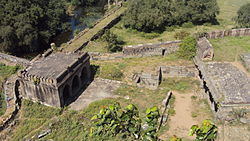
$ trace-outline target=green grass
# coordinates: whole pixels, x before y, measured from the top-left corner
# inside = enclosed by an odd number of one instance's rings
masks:
[[[214,48],[214,60],[217,61],[228,61],[232,62],[235,61],[239,61],[239,55],[246,52],[250,53],[250,37],[248,36],[244,37],[226,37],[222,39],[210,39],[210,41]]]
[[[132,77],[134,73],[138,73],[148,71],[153,73],[157,73],[156,72],[160,65],[161,66],[168,65],[191,65],[194,63],[191,61],[180,59],[178,58],[176,54],[170,54],[172,55],[164,56],[165,57],[159,56],[149,57],[135,58],[131,58],[115,60],[101,61],[92,61],[91,64],[96,65],[100,67],[98,73],[97,72],[97,77],[113,79],[115,78],[110,77],[111,74],[116,73],[117,68],[118,69],[123,73],[123,77],[120,78],[122,79],[118,79],[126,82],[130,82]]]
[[[21,67],[17,66],[7,66],[4,64],[0,63],[0,116],[4,114],[6,109],[6,104],[4,95],[2,85],[5,79],[8,79],[6,78],[13,74],[17,72],[16,71]]]

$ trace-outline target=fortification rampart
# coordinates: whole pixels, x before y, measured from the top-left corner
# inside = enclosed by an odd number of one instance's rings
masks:
[[[135,56],[137,55],[148,56],[159,55],[163,55],[163,56],[174,52],[178,50],[179,46],[179,44],[182,42],[180,41],[167,41],[169,42],[164,42],[158,43],[152,44],[154,43],[143,44],[132,46],[125,46],[123,49],[123,54],[126,55],[131,55]]]
[[[205,35],[208,39],[212,39],[221,38],[229,36],[235,37],[242,36],[250,36],[250,28],[241,28],[237,29],[225,30],[218,31],[214,31],[206,33]]]

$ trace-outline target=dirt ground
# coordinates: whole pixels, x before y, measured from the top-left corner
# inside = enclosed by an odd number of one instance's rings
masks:
[[[192,99],[191,97],[196,95],[193,93],[186,93],[172,92],[175,97],[174,110],[175,108],[175,115],[170,117],[170,119],[168,122],[169,130],[163,134],[160,138],[164,140],[175,135],[178,137],[183,138],[184,141],[194,140],[196,138],[188,136],[189,131],[191,126],[194,125],[200,124],[204,119],[210,118],[208,114],[204,113],[208,111],[202,110],[201,109],[207,108],[206,105],[201,102],[200,103],[198,99]]]

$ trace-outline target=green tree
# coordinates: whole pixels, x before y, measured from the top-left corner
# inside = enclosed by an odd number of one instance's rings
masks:
[[[189,36],[185,38],[180,45],[179,49],[177,53],[178,56],[183,59],[189,59],[189,60],[193,58],[196,54],[196,45],[197,43],[195,38],[190,36]]]
[[[250,27],[250,3],[246,4],[240,7],[240,8],[237,13],[237,17],[234,18],[236,19],[234,19],[238,25],[239,24],[241,27]]]
[[[122,50],[121,43],[122,45],[122,41],[119,40],[117,35],[116,35],[112,32],[110,30],[106,30],[103,36],[102,35],[102,39],[108,43],[109,44],[105,47],[107,48],[109,52],[115,52],[120,51]]]
[[[217,23],[216,16],[218,13],[219,15],[219,8],[217,2],[217,0],[186,0],[188,9],[188,16],[194,24],[202,24],[207,22],[212,23]]]
[[[48,45],[51,38],[59,33],[67,30],[68,25],[67,20],[68,22],[68,17],[66,13],[65,6],[65,1],[59,0],[49,0],[45,1],[37,0],[2,0],[0,3],[0,16],[5,18],[0,18],[0,50],[9,52],[13,53],[22,51],[33,52],[38,50]]]
[[[153,30],[157,30],[162,28],[166,24],[171,25],[173,22],[173,20],[170,7],[171,8],[169,0],[134,0],[129,2],[128,8],[123,19],[126,27],[130,27],[139,30],[139,31],[150,32]]]

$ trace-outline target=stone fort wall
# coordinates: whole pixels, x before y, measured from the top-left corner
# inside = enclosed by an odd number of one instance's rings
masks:
[[[137,55],[146,56],[163,55],[163,56],[174,52],[178,50],[179,48],[179,44],[182,42],[178,40],[179,41],[172,41],[157,43],[152,44],[154,43],[143,44],[131,46],[125,46],[123,49],[123,54],[126,55],[139,56]]]
[[[237,29],[227,30],[215,31],[209,32],[204,35],[209,39],[212,39],[221,38],[229,36],[235,37],[242,36],[250,36],[250,28],[241,28]]]

